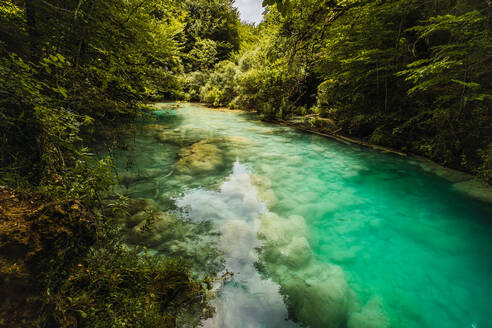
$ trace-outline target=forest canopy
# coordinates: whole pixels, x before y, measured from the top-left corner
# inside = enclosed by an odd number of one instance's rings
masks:
[[[424,156],[444,165],[476,174],[490,182],[492,158],[491,83],[491,6],[485,1],[447,1],[438,3],[418,0],[384,1],[355,1],[265,0],[266,9],[264,21],[244,34],[253,38],[243,44],[238,55],[230,60],[219,63],[206,80],[206,85],[189,92],[192,97],[216,106],[257,109],[265,119],[284,119],[294,116],[314,115],[313,125],[329,122],[330,130],[377,144]]]
[[[121,124],[127,126],[149,113],[148,103],[155,99],[184,97],[182,84],[186,73],[196,69],[209,69],[239,50],[239,18],[231,0],[202,0],[196,1],[146,0],[5,0],[0,3],[0,205],[0,283],[2,288],[0,306],[0,327],[106,327],[127,325],[133,327],[156,327],[195,326],[214,312],[209,303],[211,283],[215,276],[195,275],[183,259],[149,255],[144,249],[129,247],[122,238],[118,221],[141,210],[139,202],[114,193],[110,187],[117,182],[112,157],[100,158],[94,155],[90,145],[97,141],[116,147],[125,147],[120,138]],[[155,215],[150,210],[146,216],[150,226]]]

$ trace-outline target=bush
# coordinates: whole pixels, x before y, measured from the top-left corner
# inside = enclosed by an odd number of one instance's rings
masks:
[[[112,226],[110,221],[101,221],[78,201],[56,201],[46,195],[17,193],[6,189],[0,189],[0,326],[15,327],[112,327],[117,326],[140,327],[195,327],[214,312],[210,305],[212,278],[207,277],[202,281],[192,277],[190,268],[182,261],[148,254],[143,250],[126,247],[120,238],[120,232]]]
[[[79,263],[61,287],[59,292],[51,298],[56,308],[51,319],[61,327],[112,327],[116,326],[139,327],[197,327],[203,319],[210,317],[214,310],[209,303],[211,295],[211,279],[203,282],[196,281],[191,277],[189,267],[181,261],[168,259],[126,247],[118,243],[108,247],[92,250],[89,256]]]
[[[200,101],[200,89],[206,84],[208,77],[208,72],[196,71],[185,75],[183,83],[184,86],[185,98],[188,101]]]
[[[209,75],[206,84],[201,88],[200,95],[201,100],[216,107],[225,106],[231,102],[235,97],[237,93],[236,88],[236,77],[239,72],[235,64],[229,61],[224,61],[217,64],[214,71]]]

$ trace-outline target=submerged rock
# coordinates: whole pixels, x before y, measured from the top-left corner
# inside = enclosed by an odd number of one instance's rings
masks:
[[[272,189],[263,189],[265,190],[259,189],[258,192],[258,194],[260,198],[265,204],[268,208],[272,208],[273,207],[278,203],[278,199]]]
[[[492,203],[492,186],[491,186],[484,182],[476,179],[471,179],[471,180],[460,182],[453,184],[452,188],[455,190],[468,195],[469,196],[480,200],[485,202]]]
[[[348,322],[348,328],[386,328],[390,326],[390,323],[386,313],[383,309],[382,302],[379,297],[373,297],[360,311],[352,314],[351,315]]]
[[[272,277],[281,287],[281,291],[286,297],[286,302],[295,319],[310,327],[316,328],[328,327],[341,328],[346,326],[348,316],[350,292],[344,272],[341,267],[328,263],[320,263],[315,259],[308,241],[308,230],[304,219],[299,216],[291,216],[287,218],[282,218],[273,213],[267,213],[261,217],[260,237],[263,242],[263,246],[260,253],[262,262],[268,275]]]
[[[129,230],[128,239],[133,243],[137,243],[149,247],[154,248],[166,241],[162,233],[169,229],[178,219],[177,217],[161,212],[152,214],[148,212],[140,212],[142,220],[136,225]]]
[[[138,198],[140,199],[129,199],[127,207],[125,208],[125,212],[118,216],[119,222],[125,227],[130,228],[135,226],[141,222],[147,216],[150,211],[157,212],[159,208],[158,204],[152,199]]]
[[[470,174],[449,168],[445,167],[434,162],[430,160],[420,156],[412,156],[415,157],[408,162],[419,166],[425,171],[430,172],[447,180],[450,182],[455,183],[466,181],[471,179],[472,177]]]
[[[378,299],[371,300],[364,307],[360,307],[354,292],[350,289],[344,270],[340,266],[330,263],[318,261],[315,257],[308,241],[308,228],[303,217],[294,215],[287,218],[283,218],[274,213],[269,212],[261,217],[259,235],[263,245],[260,250],[260,267],[264,273],[278,283],[292,318],[306,326],[314,328],[364,328],[385,328],[389,327],[389,321],[381,303]]]
[[[127,188],[130,188],[137,184],[148,182],[153,182],[154,179],[160,176],[166,176],[169,172],[168,168],[164,170],[162,169],[151,168],[145,169],[137,172],[135,171],[126,171],[118,175],[119,183]]]
[[[176,164],[177,173],[191,175],[215,171],[229,163],[230,165],[240,156],[244,153],[244,147],[252,144],[252,141],[243,137],[219,137],[215,138],[208,138],[184,148],[178,153],[179,160]]]
[[[137,214],[139,212],[143,211],[147,209],[158,210],[158,206],[156,202],[152,199],[140,198],[138,199],[129,199],[127,209],[126,209],[130,216]]]
[[[265,176],[259,175],[251,175],[251,181],[253,185],[257,187],[258,193],[259,198],[263,201],[268,208],[272,208],[277,204],[278,200],[274,192],[271,188],[272,188],[272,184],[269,178]]]
[[[158,141],[164,143],[180,146],[188,145],[193,143],[196,142],[197,138],[190,137],[185,134],[178,131],[170,130],[165,130],[155,134],[154,138]]]
[[[327,263],[313,263],[302,270],[290,272],[286,271],[280,284],[282,289],[288,298],[287,303],[290,309],[294,310],[296,319],[310,327],[315,328],[323,328],[327,327],[340,328],[346,327],[349,305],[349,300],[350,294],[345,274],[341,267]]]
[[[204,140],[181,150],[178,155],[180,158],[176,165],[176,169],[179,173],[192,175],[194,174],[207,172],[215,170],[222,165],[224,161],[222,152],[219,148],[205,140]]]
[[[146,132],[163,132],[169,129],[167,125],[160,123],[153,123],[151,124],[146,124],[142,126],[142,130]]]
[[[181,219],[178,215],[171,213],[156,211],[153,202],[148,203],[147,200],[142,200],[133,201],[136,205],[133,211],[138,208],[140,210],[127,219],[124,231],[126,240],[129,244],[143,246],[147,247],[157,253],[172,257],[177,257],[187,259],[194,269],[195,272],[201,275],[213,274],[223,270],[223,259],[222,254],[217,248],[218,237],[212,226],[206,222],[200,223],[196,223]]]
[[[258,188],[263,189],[269,189],[272,187],[272,183],[270,179],[264,175],[252,174],[251,176],[251,180],[252,184]]]
[[[138,226],[143,222],[144,222],[151,216],[151,212],[146,210],[143,210],[133,215],[126,220],[126,225],[128,228],[132,228],[136,226]]]

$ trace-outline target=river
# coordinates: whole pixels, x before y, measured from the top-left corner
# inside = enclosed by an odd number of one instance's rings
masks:
[[[459,190],[465,176],[424,164],[418,160],[380,152],[261,122],[248,113],[216,111],[197,105],[187,104],[178,109],[170,109],[162,103],[156,121],[140,125],[128,148],[114,153],[122,182],[117,191],[132,197],[150,199],[160,210],[174,213],[181,219],[160,219],[155,235],[147,235],[149,247],[163,254],[188,257],[197,272],[234,272],[233,276],[222,288],[216,303],[217,313],[204,323],[205,327],[240,328],[244,327],[381,328],[389,327],[426,328],[492,328],[492,211],[489,203],[473,198]]]

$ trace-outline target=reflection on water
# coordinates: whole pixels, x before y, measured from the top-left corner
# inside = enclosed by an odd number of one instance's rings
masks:
[[[293,323],[286,321],[287,312],[277,284],[270,279],[263,279],[254,267],[258,257],[256,249],[261,246],[258,237],[260,226],[260,217],[269,211],[260,199],[258,192],[251,178],[251,173],[245,165],[235,162],[231,174],[217,192],[204,189],[194,189],[175,201],[179,207],[189,208],[189,217],[195,221],[208,220],[214,222],[220,232],[220,249],[224,252],[226,268],[235,273],[233,280],[225,285],[221,293],[221,297],[216,304],[217,315],[205,323],[204,327],[296,327]]]
[[[130,242],[144,244],[158,252],[190,259],[196,270],[212,274],[226,270],[234,272],[233,279],[224,286],[216,303],[217,315],[204,323],[204,327],[297,327],[301,326],[342,328],[429,327],[492,327],[489,318],[492,298],[491,211],[489,205],[461,194],[452,183],[405,159],[296,132],[290,129],[257,122],[248,114],[212,111],[191,104],[176,111],[163,110],[158,121],[142,125],[130,149],[116,153],[121,183],[119,191],[134,198],[145,199],[135,206],[130,220],[125,223]],[[156,214],[155,230],[142,233],[144,211],[153,208]],[[454,181],[464,182],[462,175]]]

